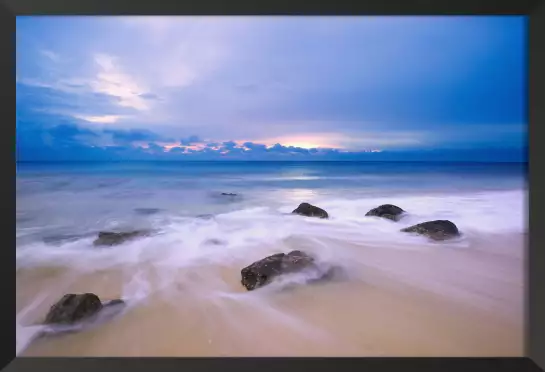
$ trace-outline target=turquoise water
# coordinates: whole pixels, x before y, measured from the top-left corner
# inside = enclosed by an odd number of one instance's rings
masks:
[[[257,207],[294,208],[301,202],[315,202],[327,200],[440,194],[453,196],[464,193],[509,190],[524,190],[526,186],[526,165],[516,163],[490,164],[452,163],[288,162],[129,162],[125,163],[21,163],[17,165],[17,229],[23,238],[25,231],[32,231],[32,236],[52,235],[66,233],[82,234],[114,225],[141,226],[160,216],[194,216],[223,213]],[[221,193],[236,193],[236,196],[226,196]]]

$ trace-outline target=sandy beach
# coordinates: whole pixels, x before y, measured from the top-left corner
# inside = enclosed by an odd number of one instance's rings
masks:
[[[240,263],[221,266],[204,263],[170,272],[168,284],[161,280],[161,268],[143,265],[133,271],[106,270],[78,276],[71,270],[22,270],[18,275],[18,303],[27,303],[41,293],[48,293],[47,297],[27,315],[27,319],[37,319],[48,310],[48,306],[65,293],[95,292],[103,299],[118,298],[123,295],[121,285],[127,277],[137,277],[155,288],[154,294],[134,302],[121,314],[109,321],[85,332],[47,337],[35,340],[21,356],[519,356],[523,354],[523,235],[488,237],[487,243],[475,238],[465,251],[434,252],[428,251],[394,251],[384,254],[384,247],[347,246],[337,247],[353,257],[352,264],[345,265],[346,273],[330,282],[289,287],[279,286],[248,292],[240,285]],[[393,257],[405,267],[421,267],[420,260],[427,260],[428,272],[420,272],[424,278],[431,272],[439,273],[437,282],[424,286],[417,280],[412,283],[406,280],[411,270],[395,272],[402,266],[384,270],[377,264],[384,260],[392,261]],[[469,256],[475,267],[458,270],[454,267],[456,260],[467,260]],[[286,245],[305,246],[292,238]],[[434,250],[449,250],[438,245]],[[492,277],[483,273],[498,273]]]
[[[528,234],[527,17],[523,16],[354,16],[304,16],[18,17],[16,83],[16,356],[123,357],[271,356],[436,357],[516,357],[524,355],[526,241]]]

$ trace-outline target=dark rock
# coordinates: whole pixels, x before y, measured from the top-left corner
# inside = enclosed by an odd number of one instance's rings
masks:
[[[208,239],[203,243],[210,245],[224,245],[225,243],[226,242],[219,239],[211,238],[213,239]]]
[[[158,208],[135,208],[134,210],[137,214],[144,215],[151,215],[156,214],[160,212],[160,209]]]
[[[121,312],[126,304],[123,300],[118,299],[102,302],[100,307],[100,301],[97,302],[98,297],[90,293],[77,295],[73,294],[66,295],[52,307],[43,324],[35,324],[44,326],[35,336],[35,338],[60,336],[69,333],[73,333],[83,331],[110,320]]]
[[[284,274],[295,273],[310,268],[316,269],[314,258],[301,251],[296,250],[287,254],[281,253],[276,254],[255,262],[241,270],[242,284],[247,290],[252,290],[267,284],[271,282],[274,278]]]
[[[212,214],[203,214],[201,215],[197,215],[196,218],[203,219],[203,220],[207,220],[214,219],[215,216]]]
[[[370,210],[365,216],[373,216],[385,218],[395,221],[397,221],[403,216],[404,210],[394,205],[386,204]]]
[[[302,203],[291,213],[301,215],[305,216],[310,217],[329,218],[328,213],[324,210],[318,207],[312,205],[308,203]]]
[[[67,294],[60,299],[57,303],[52,306],[46,316],[45,323],[48,324],[69,324],[86,319],[98,313],[102,309],[103,305],[100,300],[95,294],[89,293],[83,294]]]
[[[128,232],[99,232],[98,237],[93,244],[96,246],[109,246],[118,245],[124,243],[125,241],[149,235],[150,231],[140,230]]]
[[[237,194],[233,193],[223,193],[220,195],[227,196],[237,196]]]
[[[430,221],[418,224],[401,230],[403,232],[409,232],[416,233],[427,236],[435,240],[444,240],[458,236],[460,234],[458,229],[456,225],[450,221],[446,220],[437,220],[433,221]]]

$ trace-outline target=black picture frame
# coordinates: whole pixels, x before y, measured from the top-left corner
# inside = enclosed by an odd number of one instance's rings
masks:
[[[5,242],[2,252],[3,298],[1,335],[3,340],[1,367],[10,372],[77,370],[81,371],[112,370],[185,370],[196,371],[233,369],[238,371],[249,370],[334,370],[362,369],[368,371],[382,370],[447,371],[461,370],[472,371],[536,371],[545,368],[545,270],[544,229],[542,225],[545,207],[544,168],[540,154],[545,147],[539,143],[545,122],[545,85],[544,76],[545,56],[545,2],[534,0],[464,0],[450,1],[428,0],[391,0],[327,1],[283,0],[265,1],[237,0],[201,0],[194,2],[171,1],[99,0],[74,1],[70,0],[4,0],[0,6],[2,37],[1,45],[5,56],[2,60],[1,109],[4,135],[0,136],[3,154],[0,159],[6,168],[15,166],[14,135],[10,122],[15,113],[15,17],[22,15],[110,15],[146,14],[165,15],[169,14],[190,15],[428,15],[528,15],[528,64],[529,181],[530,187],[528,205],[529,217],[529,241],[527,253],[527,283],[526,356],[519,358],[15,358],[15,325],[15,306],[5,304],[15,298],[15,253],[14,246]],[[2,182],[2,210],[9,223],[2,223],[3,237],[14,236],[14,182]]]

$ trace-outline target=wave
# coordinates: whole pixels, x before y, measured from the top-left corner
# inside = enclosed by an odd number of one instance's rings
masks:
[[[319,261],[340,267],[352,279],[380,285],[381,280],[370,274],[374,272],[444,295],[450,295],[471,303],[478,303],[475,286],[488,286],[487,290],[501,297],[500,302],[509,300],[496,285],[490,287],[487,280],[506,281],[505,286],[516,285],[510,282],[510,276],[491,263],[490,256],[480,259],[460,253],[481,250],[481,254],[502,256],[506,259],[521,260],[523,252],[517,246],[506,243],[503,236],[521,234],[527,231],[525,190],[482,192],[451,195],[413,196],[355,199],[333,199],[319,195],[309,201],[328,211],[330,220],[306,218],[289,214],[297,205],[285,205],[278,207],[251,207],[220,214],[208,219],[170,215],[147,215],[156,234],[115,247],[99,248],[92,246],[94,236],[85,234],[78,239],[59,240],[52,244],[42,239],[18,245],[16,255],[17,276],[47,267],[54,273],[67,272],[71,277],[108,272],[122,273],[122,287],[120,296],[135,306],[158,293],[169,293],[182,289],[192,296],[211,299],[227,298],[242,301],[266,297],[267,293],[312,279],[302,274],[285,277],[264,291],[244,292],[238,282],[240,269],[266,256],[295,249],[302,249],[316,256]],[[432,242],[423,237],[400,232],[401,228],[433,219],[447,219],[453,221],[462,233],[460,238],[440,243]],[[18,315],[17,350],[21,350],[44,329],[36,326],[23,326],[26,312],[39,306],[35,301],[24,305]],[[409,213],[399,222],[364,216],[368,210],[384,203],[396,204]],[[478,245],[474,242],[498,235],[500,244]],[[62,278],[65,289],[71,284],[65,274]]]
[[[262,207],[247,208],[217,215],[210,219],[175,216],[156,218],[150,217],[150,222],[160,233],[151,237],[127,243],[122,249],[90,249],[94,236],[86,232],[80,240],[73,236],[53,246],[40,240],[18,247],[16,255],[17,268],[40,265],[68,265],[72,267],[80,262],[82,266],[89,267],[89,260],[97,262],[97,267],[136,262],[146,256],[147,251],[153,249],[154,254],[148,258],[160,261],[164,256],[175,260],[176,264],[190,263],[199,259],[222,259],[235,256],[240,252],[244,255],[249,246],[268,246],[277,244],[291,237],[297,237],[317,240],[326,239],[359,244],[382,243],[386,246],[395,245],[406,247],[413,245],[426,246],[433,244],[425,239],[401,233],[400,229],[423,221],[437,219],[448,219],[454,222],[465,235],[483,233],[522,233],[527,230],[526,211],[526,192],[522,190],[513,191],[472,193],[456,195],[417,196],[357,199],[353,200],[339,199],[333,200],[317,196],[311,202],[327,210],[330,216],[330,220],[318,220],[289,215],[296,205],[283,206],[278,208]],[[384,219],[364,216],[369,209],[385,203],[396,204],[409,213],[397,224]],[[27,230],[34,234],[38,228],[34,227]],[[463,237],[454,244],[465,241]],[[221,242],[221,244],[210,244],[210,242]]]

